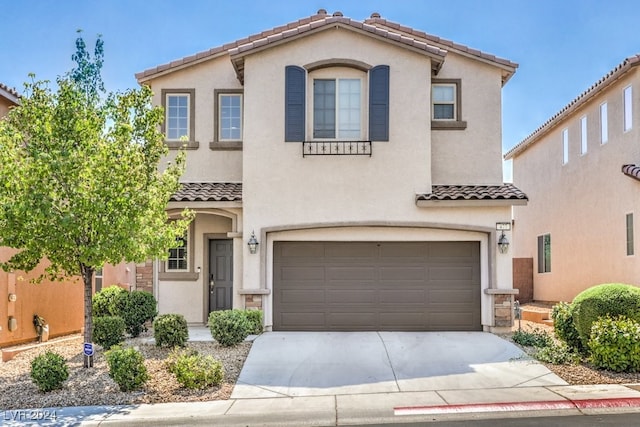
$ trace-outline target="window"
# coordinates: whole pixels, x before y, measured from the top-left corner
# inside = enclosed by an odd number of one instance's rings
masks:
[[[95,287],[94,292],[98,292],[102,290],[103,280],[103,268],[99,268],[95,270],[94,279],[95,277]]]
[[[431,94],[431,125],[432,129],[466,129],[466,122],[461,120],[461,79],[432,79]]]
[[[608,140],[608,112],[607,103],[600,104],[600,122],[601,140],[601,144],[605,144]]]
[[[360,79],[348,79],[314,79],[313,86],[313,138],[361,139],[361,99],[362,95]]]
[[[243,105],[243,98],[242,91],[234,90],[215,90],[216,100],[216,115],[215,119],[216,135],[216,141],[242,141]]]
[[[538,273],[546,273],[551,272],[551,239],[550,234],[545,234],[538,237]]]
[[[632,129],[632,88],[633,87],[629,86],[624,89],[623,93],[624,103],[624,132],[628,131]]]
[[[581,154],[586,154],[588,149],[587,138],[587,118],[588,117],[584,116],[580,119],[581,133]]]
[[[569,144],[568,137],[568,129],[564,129],[562,132],[562,140],[563,158],[562,165],[567,164],[569,160],[569,153],[568,142]]]
[[[166,262],[166,271],[169,272],[189,271],[188,256],[188,238],[186,233],[185,236],[177,239],[177,242],[181,245],[176,248],[169,249],[169,253],[168,258]]]
[[[626,252],[628,256],[634,255],[634,238],[633,217],[633,213],[626,214]]]
[[[162,125],[162,131],[165,135],[166,141],[169,148],[180,148],[186,144],[186,149],[192,149],[197,148],[197,144],[194,140],[194,121],[195,89],[162,89],[161,93],[162,101],[162,105],[165,112],[165,119]]]

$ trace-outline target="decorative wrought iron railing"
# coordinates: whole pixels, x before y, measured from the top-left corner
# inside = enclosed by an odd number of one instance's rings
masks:
[[[372,145],[371,141],[304,141],[302,145],[303,149],[303,157],[309,156],[326,155],[343,155],[372,156]]]

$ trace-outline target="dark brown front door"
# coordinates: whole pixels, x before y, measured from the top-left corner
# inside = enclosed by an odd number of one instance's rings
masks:
[[[232,309],[233,289],[233,246],[231,238],[222,240],[216,239],[214,240],[209,240],[209,311]]]
[[[481,294],[480,271],[480,242],[274,242],[274,262],[273,285],[274,291],[273,330],[355,331],[372,330],[403,331],[481,330],[480,301]]]

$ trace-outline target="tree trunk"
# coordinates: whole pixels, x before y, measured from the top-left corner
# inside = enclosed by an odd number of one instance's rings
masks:
[[[84,286],[84,343],[92,343],[93,328],[92,321],[92,281],[94,272],[94,268],[88,267],[81,263],[81,269]],[[84,367],[89,368],[93,367],[93,355],[87,356],[89,355],[84,354]]]

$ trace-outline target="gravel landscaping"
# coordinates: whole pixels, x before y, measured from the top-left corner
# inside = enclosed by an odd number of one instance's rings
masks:
[[[235,347],[224,347],[214,342],[192,342],[187,345],[205,355],[211,355],[223,363],[225,375],[222,385],[201,390],[182,389],[172,374],[165,368],[165,360],[170,350],[147,343],[150,332],[146,332],[141,338],[126,341],[144,354],[146,366],[151,378],[142,391],[121,392],[116,384],[108,375],[108,368],[102,351],[97,351],[93,369],[83,369],[82,337],[78,336],[54,340],[19,354],[12,360],[0,364],[0,410],[70,406],[101,405],[115,405],[149,403],[224,400],[229,398],[251,347],[251,342],[245,342]],[[70,376],[63,389],[47,393],[40,393],[30,378],[30,361],[47,350],[56,351],[68,361]],[[575,365],[558,365],[544,364],[551,370],[570,384],[640,384],[640,373],[617,373],[597,370],[587,364]],[[522,320],[522,329],[526,331],[543,330],[553,333],[552,327]],[[512,333],[499,334],[509,341]],[[523,347],[524,351],[531,354],[534,349]],[[513,331],[518,329],[517,323]]]

